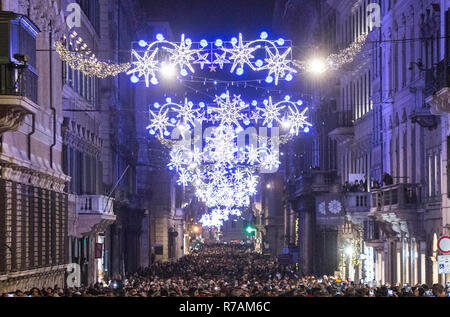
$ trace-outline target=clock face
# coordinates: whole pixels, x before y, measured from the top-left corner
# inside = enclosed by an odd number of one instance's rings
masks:
[[[325,215],[326,213],[326,204],[325,202],[321,202],[319,205],[319,213]]]
[[[328,208],[331,213],[335,214],[339,214],[341,212],[342,208],[342,206],[340,202],[336,200],[332,200],[328,205]]]

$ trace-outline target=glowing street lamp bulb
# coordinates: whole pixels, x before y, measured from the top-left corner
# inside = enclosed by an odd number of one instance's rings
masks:
[[[144,47],[148,45],[146,41],[145,40],[141,40],[138,42],[139,46]]]
[[[291,122],[288,120],[286,120],[282,122],[282,127],[286,129],[290,128],[291,126]]]
[[[223,45],[223,41],[221,39],[217,39],[215,42],[215,44],[217,47],[221,47]]]
[[[131,75],[130,81],[134,84],[138,83],[139,82],[139,78],[135,75],[133,75],[132,77]]]
[[[164,36],[160,33],[156,35],[156,39],[159,41],[163,41],[164,40]]]
[[[271,184],[270,183],[266,185],[267,190],[268,189],[271,189]]]
[[[167,78],[173,77],[175,74],[175,67],[172,65],[167,63],[163,63],[165,64],[162,64],[161,71],[162,75]]]
[[[317,73],[315,74],[320,74],[325,72],[327,67],[326,66],[325,62],[322,60],[317,58],[315,59],[314,59],[310,62],[309,67],[310,72]]]
[[[268,33],[264,31],[260,34],[260,38],[263,39],[267,39],[268,37]]]
[[[193,230],[196,234],[199,230],[200,229],[196,226],[195,227],[194,225]]]
[[[344,251],[347,256],[351,256],[353,253],[353,248],[351,246],[347,246],[349,247],[346,247]]]

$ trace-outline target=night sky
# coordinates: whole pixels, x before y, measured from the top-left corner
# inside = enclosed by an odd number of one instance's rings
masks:
[[[257,38],[261,31],[266,30],[270,32],[272,27],[274,0],[141,0],[151,16],[150,19],[162,20],[170,22],[175,37],[182,33],[189,34],[192,38],[214,40],[218,37],[222,37],[225,40],[237,35],[240,32],[251,38]]]

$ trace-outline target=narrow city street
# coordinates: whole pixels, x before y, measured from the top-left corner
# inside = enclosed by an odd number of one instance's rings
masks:
[[[169,306],[173,311],[212,314],[220,312],[278,312],[283,303],[295,305],[307,297],[330,297],[344,304],[346,298],[403,298],[450,297],[450,0],[0,0],[0,296],[14,303],[14,298],[91,297],[115,298],[115,302],[137,297],[161,307],[166,298],[178,297]],[[232,309],[226,298],[250,298],[236,301]]]

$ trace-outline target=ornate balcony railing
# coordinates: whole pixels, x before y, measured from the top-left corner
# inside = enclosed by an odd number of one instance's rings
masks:
[[[30,69],[17,70],[12,62],[7,64],[0,64],[0,95],[4,95],[25,97],[32,101],[32,102],[37,103],[38,95],[38,76]]]
[[[105,196],[95,195],[84,195],[77,197],[77,212],[80,214],[101,214],[114,215],[113,208],[114,200],[113,198],[109,198]]]
[[[409,209],[415,209],[419,208],[422,202],[421,191],[420,185],[416,184],[409,184],[401,183],[399,184],[395,184],[376,189],[373,189],[372,198],[372,202],[371,211],[375,212],[376,211],[382,212],[399,211]]]

